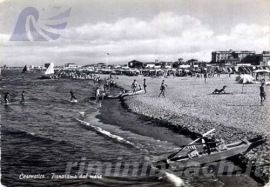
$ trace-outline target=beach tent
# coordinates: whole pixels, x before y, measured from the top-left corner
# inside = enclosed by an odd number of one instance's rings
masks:
[[[243,84],[242,89],[242,93],[243,91],[244,84],[250,84],[254,83],[255,78],[247,74],[242,74],[244,75],[240,75],[236,77],[236,81],[241,84]]]
[[[229,73],[233,73],[233,70],[229,67],[227,67],[227,69]]]

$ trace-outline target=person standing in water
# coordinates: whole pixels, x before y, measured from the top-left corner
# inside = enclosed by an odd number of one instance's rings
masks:
[[[262,83],[260,87],[260,91],[261,105],[262,105],[264,100],[266,100],[266,95],[264,89],[264,83]]]
[[[24,98],[25,94],[25,91],[22,91],[21,96],[21,103],[24,103],[25,101],[25,96]]]
[[[95,93],[96,99],[96,103],[100,103],[100,91],[99,87],[96,87]]]
[[[73,91],[70,91],[71,99],[70,100],[72,101],[77,100],[77,99],[74,94]]]
[[[158,96],[159,98],[162,93],[163,97],[165,97],[165,87],[167,87],[167,85],[166,85],[164,80],[163,80],[160,87],[161,92],[160,93]]]
[[[9,101],[10,95],[8,91],[4,96],[4,100],[5,104],[9,104]]]
[[[144,79],[143,87],[146,95],[147,92],[146,89],[147,86],[146,83],[146,79]]]

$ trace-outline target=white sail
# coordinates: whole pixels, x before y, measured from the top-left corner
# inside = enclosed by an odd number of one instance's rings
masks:
[[[53,62],[51,63],[50,64],[45,73],[45,75],[54,74],[54,63]]]

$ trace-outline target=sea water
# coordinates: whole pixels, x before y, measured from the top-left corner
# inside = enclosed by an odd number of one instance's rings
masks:
[[[170,129],[157,125],[153,122],[142,119],[138,116],[123,109],[119,101],[103,101],[102,107],[89,99],[94,96],[94,83],[88,80],[72,80],[68,79],[50,80],[40,80],[38,73],[23,74],[15,71],[2,71],[1,91],[2,98],[4,93],[9,92],[11,96],[10,102],[15,104],[4,105],[2,99],[1,111],[1,160],[2,184],[9,186],[98,186],[181,186],[185,182],[185,186],[221,186],[225,184],[214,177],[202,177],[181,179],[182,177],[167,172],[159,173],[151,170],[151,159],[163,153],[175,151],[180,146],[188,143],[191,140]],[[105,165],[111,167],[106,171],[94,170],[92,166]],[[70,91],[73,91],[78,100],[77,104],[70,102]],[[26,103],[20,104],[21,91],[25,91]],[[125,165],[132,165],[129,171],[125,170]],[[249,184],[255,184],[252,179],[248,178]],[[238,184],[245,186],[246,181]]]

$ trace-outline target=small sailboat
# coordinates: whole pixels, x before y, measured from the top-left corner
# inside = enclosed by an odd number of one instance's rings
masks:
[[[22,73],[25,73],[29,71],[29,67],[28,69],[27,65],[25,65],[22,71]]]
[[[41,79],[53,79],[54,75],[54,64],[52,61],[49,66],[45,72],[44,75],[42,75]]]

